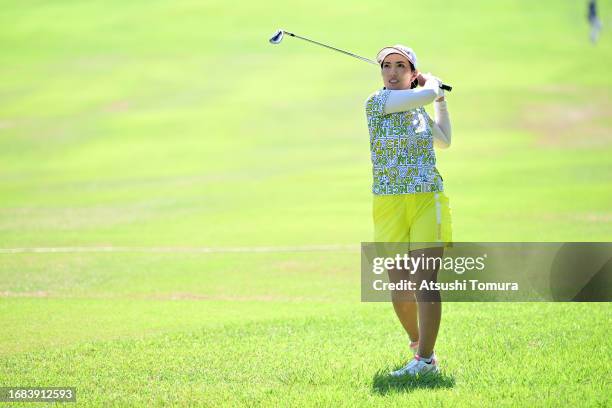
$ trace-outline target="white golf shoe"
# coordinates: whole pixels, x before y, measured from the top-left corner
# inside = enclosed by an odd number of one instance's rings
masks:
[[[432,354],[431,363],[424,362],[426,361],[417,354],[415,354],[414,358],[410,361],[403,367],[397,370],[390,373],[391,376],[396,377],[400,377],[406,375],[415,376],[419,375],[434,374],[439,373],[439,368],[438,363],[436,359],[435,354]]]

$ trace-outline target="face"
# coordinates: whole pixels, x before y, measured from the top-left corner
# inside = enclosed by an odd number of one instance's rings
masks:
[[[384,85],[387,89],[394,90],[409,89],[412,82],[416,77],[416,72],[411,69],[411,66],[407,58],[400,54],[389,54],[384,60],[382,64],[382,74]]]

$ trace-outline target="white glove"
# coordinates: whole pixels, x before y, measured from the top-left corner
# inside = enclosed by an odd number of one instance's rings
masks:
[[[433,89],[436,94],[436,99],[443,97],[444,97],[444,91],[440,86],[443,82],[438,78],[434,76],[430,73],[425,73],[427,74],[422,74],[423,78],[425,78],[426,81],[423,87],[427,89]]]

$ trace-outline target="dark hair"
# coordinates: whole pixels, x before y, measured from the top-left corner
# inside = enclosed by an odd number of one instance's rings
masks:
[[[418,75],[416,79],[411,82],[410,89],[414,89],[414,88],[418,87]],[[416,72],[416,70],[413,64],[409,59],[408,61],[412,71]],[[380,64],[381,69],[382,69],[384,61]],[[386,90],[386,87],[385,88]]]

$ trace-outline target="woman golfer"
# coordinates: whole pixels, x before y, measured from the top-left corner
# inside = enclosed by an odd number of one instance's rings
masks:
[[[375,242],[399,242],[410,243],[410,257],[443,257],[444,246],[451,242],[451,216],[448,198],[443,192],[443,180],[436,167],[434,147],[449,148],[451,139],[451,129],[449,116],[440,80],[429,74],[422,74],[417,71],[417,57],[412,49],[402,45],[384,47],[377,55],[377,61],[380,65],[384,86],[369,97],[365,105],[369,131],[373,172],[373,215]],[[391,295],[394,310],[409,338],[409,346],[414,356],[405,366],[390,375],[397,376],[435,373],[439,370],[434,350],[441,318],[440,291],[428,290],[419,290],[418,282],[424,280],[433,281],[437,280],[437,270],[431,262],[427,268],[421,268],[412,276],[408,270],[388,269],[390,281],[417,280],[416,291],[393,291]],[[431,119],[423,106],[434,102],[435,120]]]

